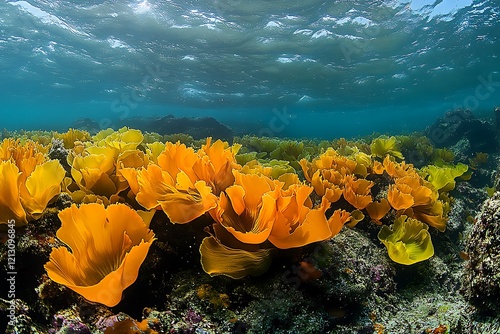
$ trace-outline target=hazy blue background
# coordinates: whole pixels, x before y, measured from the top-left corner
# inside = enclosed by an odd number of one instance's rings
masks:
[[[212,116],[234,128],[281,136],[304,136],[330,138],[382,132],[399,133],[423,129],[447,110],[462,106],[472,109],[476,115],[491,114],[493,106],[500,105],[500,1],[445,0],[395,1],[259,0],[84,1],[29,0],[25,1],[1,1],[0,6],[0,113],[0,128],[15,129],[63,129],[76,119],[83,117],[96,118],[105,128],[119,118],[147,115]]]

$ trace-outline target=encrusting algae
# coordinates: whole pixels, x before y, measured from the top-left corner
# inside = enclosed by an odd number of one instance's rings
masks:
[[[0,219],[2,223],[15,218],[17,227],[39,218],[48,204],[62,191],[70,194],[74,204],[58,213],[62,224],[56,235],[67,247],[54,248],[45,268],[51,279],[75,291],[88,300],[112,307],[120,302],[123,291],[136,280],[139,268],[156,236],[149,228],[149,221],[155,211],[163,211],[171,223],[186,224],[202,216],[211,217],[212,223],[204,227],[208,234],[200,244],[201,266],[209,275],[225,275],[236,279],[264,273],[271,264],[273,256],[283,249],[298,248],[333,238],[346,225],[352,227],[361,222],[370,220],[381,227],[379,237],[393,261],[408,265],[427,259],[434,254],[428,226],[445,231],[449,198],[446,193],[454,187],[456,178],[465,173],[467,166],[449,164],[419,169],[405,162],[396,137],[378,137],[370,143],[339,140],[333,144],[325,142],[319,144],[288,142],[282,145],[278,140],[249,137],[242,140],[243,144],[232,144],[208,138],[199,149],[179,143],[152,141],[162,136],[144,135],[138,130],[124,128],[117,130],[105,130],[92,137],[86,133],[72,130],[65,134],[57,134],[69,151],[67,158],[69,176],[58,161],[47,158],[48,147],[29,141],[5,139],[0,147]],[[251,152],[245,143],[264,148],[267,153]]]

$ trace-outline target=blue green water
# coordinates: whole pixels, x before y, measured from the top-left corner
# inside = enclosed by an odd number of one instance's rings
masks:
[[[0,2],[0,109],[1,113],[0,128],[15,129],[65,129],[77,118],[88,117],[98,120],[104,128],[120,119],[139,116],[211,116],[238,130],[251,130],[262,134],[293,137],[349,137],[377,132],[400,133],[423,129],[448,110],[460,107],[470,108],[476,115],[490,115],[495,105],[500,105],[500,2],[463,0],[377,1],[262,0],[120,1],[66,1],[26,0]]]

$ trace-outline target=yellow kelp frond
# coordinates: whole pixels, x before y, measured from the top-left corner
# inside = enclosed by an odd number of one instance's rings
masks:
[[[255,161],[262,158],[266,156],[266,152],[250,152],[240,153],[240,152],[236,155],[235,156],[236,162],[242,166],[246,164],[251,161]]]
[[[371,156],[367,154],[362,152],[358,152],[354,154],[354,160],[355,160],[357,164],[355,170],[354,169],[353,173],[359,175],[366,177],[368,173],[368,167],[369,169],[372,165],[372,161]]]
[[[381,158],[385,158],[387,154],[400,159],[404,158],[400,151],[396,137],[393,136],[389,137],[385,136],[381,136],[374,139],[371,143],[370,148],[372,156],[375,156]]]
[[[172,223],[186,223],[202,215],[216,206],[217,198],[211,191],[204,181],[196,181],[194,184],[184,172],[179,172],[175,180],[168,172],[162,170],[159,166],[151,164],[147,167],[137,171],[137,178],[139,189],[136,198],[137,202],[148,210],[153,209],[162,209],[167,215]]]
[[[175,178],[178,173],[182,171],[187,174],[192,182],[198,181],[198,178],[193,170],[194,165],[198,159],[198,157],[193,148],[189,147],[179,142],[176,143],[166,142],[164,151],[158,156],[158,165],[172,177]]]
[[[380,201],[369,203],[366,208],[367,211],[372,221],[379,225],[381,224],[380,220],[388,213],[391,208],[391,205],[390,205],[388,200],[384,198],[383,197]]]
[[[265,167],[269,167],[271,168],[271,172],[269,176],[273,179],[279,179],[280,175],[286,174],[295,173],[295,168],[291,166],[289,161],[281,160],[277,160],[273,159],[268,162],[263,163],[264,168]]]
[[[0,161],[0,224],[7,224],[9,220],[14,219],[17,227],[25,225],[27,222],[26,214],[20,200],[20,182],[19,177],[20,173],[18,167],[11,161]]]
[[[259,244],[267,240],[273,226],[277,214],[276,201],[279,195],[281,185],[278,181],[274,181],[264,176],[260,176],[255,174],[244,174],[234,171],[235,179],[235,184],[220,194],[220,199],[215,209],[210,212],[213,218],[238,240],[244,243],[251,244]]]
[[[346,200],[357,209],[361,210],[365,208],[370,203],[373,201],[370,190],[374,183],[365,179],[356,179],[348,174],[344,179],[344,184],[343,195]]]
[[[198,158],[193,167],[194,172],[199,180],[203,180],[212,187],[214,193],[217,195],[222,191],[234,183],[234,177],[232,171],[241,168],[236,161],[235,156],[242,145],[236,144],[230,146],[225,142],[218,140],[211,144],[211,138],[208,137],[206,143],[197,153]]]
[[[71,252],[66,247],[54,248],[45,266],[48,276],[54,281],[71,289],[90,301],[100,303],[110,307],[117,305],[121,301],[122,292],[136,280],[140,266],[144,260],[154,239],[154,233],[150,231],[139,214],[124,204],[111,205],[107,208],[101,205],[93,203],[79,206],[74,205],[58,213],[62,223],[61,227],[57,232],[57,237],[68,246]]]
[[[396,219],[391,227],[384,225],[378,235],[379,240],[386,246],[390,258],[395,262],[406,265],[410,265],[428,259],[434,255],[434,250],[428,230],[428,226],[415,219],[409,218],[405,216],[401,216]]]
[[[432,155],[431,160],[433,164],[440,166],[452,163],[455,157],[453,152],[445,148],[441,149],[434,149]]]
[[[259,161],[254,159],[249,161],[245,163],[239,171],[244,174],[254,174],[263,175],[269,177],[271,177],[272,172],[272,168],[269,166],[263,166]]]
[[[237,142],[242,144],[245,147],[249,147],[252,151],[263,152],[269,154],[273,151],[277,149],[280,143],[280,140],[276,138],[261,137],[245,135],[241,138],[237,138]]]
[[[288,161],[281,160],[277,160],[273,159],[268,162],[260,162],[256,160],[252,160],[248,162],[242,167],[240,171],[245,174],[258,174],[267,176],[273,179],[278,179],[281,175],[289,173],[295,173],[295,169],[291,166]]]
[[[281,174],[278,178],[278,181],[283,182],[283,184],[282,189],[285,190],[289,189],[289,187],[295,184],[301,184],[301,182],[298,175],[294,173],[283,173],[285,174]]]
[[[138,180],[128,178],[126,177],[130,175],[123,175],[124,170],[134,169],[138,169],[147,166],[149,163],[149,158],[144,152],[137,150],[128,150],[119,154],[116,161],[115,173],[116,177],[112,178],[115,184],[118,193],[126,189],[130,186],[130,188],[134,187]],[[131,181],[134,184],[130,184]]]
[[[46,159],[46,154],[49,148],[30,140],[28,140],[22,144],[19,139],[15,140],[11,138],[4,139],[0,145],[0,160],[12,160],[20,170],[21,172],[25,171],[29,174],[33,170],[35,165],[43,163]],[[29,171],[23,166],[29,161],[31,167]]]
[[[175,134],[164,134],[161,141],[166,142],[170,142],[174,143],[179,142],[188,146],[194,146],[195,142],[194,138],[191,135],[183,133],[177,133]]]
[[[38,164],[33,156],[20,161],[22,167],[18,168],[12,160],[4,161],[0,161],[1,165],[0,187],[1,191],[0,207],[1,211],[0,216],[0,222],[7,222],[8,219],[14,219],[17,226],[21,226],[27,223],[27,220],[39,219],[49,202],[61,192],[61,185],[66,172],[57,159]]]
[[[365,216],[363,212],[357,209],[350,213],[350,217],[349,221],[346,225],[351,228],[355,227],[355,226],[365,218]]]
[[[231,248],[220,243],[214,236],[205,238],[200,246],[201,262],[204,271],[212,276],[223,275],[236,279],[242,278],[248,275],[257,276],[267,271],[271,263],[271,259],[272,249],[257,249],[253,251]]]
[[[312,152],[311,147],[304,146],[304,142],[300,142],[291,140],[280,140],[278,147],[276,149],[269,153],[269,158],[273,159],[278,160],[288,161],[294,169],[300,169],[298,161],[309,156]]]
[[[154,163],[158,164],[158,157],[165,149],[165,144],[161,142],[155,142],[151,143],[147,143],[146,146],[146,153],[149,160],[154,162]]]
[[[435,189],[441,192],[447,192],[453,190],[455,187],[455,179],[463,175],[468,170],[468,166],[459,162],[457,165],[448,165],[439,167],[434,165],[427,166],[423,169],[423,173],[426,175],[426,179],[433,185]]]
[[[20,139],[22,145],[29,141],[33,141],[40,145],[44,147],[49,147],[52,139],[53,138],[52,133],[53,132],[42,130],[35,130],[25,131],[21,130],[22,135],[21,136],[15,138]]]
[[[143,137],[142,144],[144,146],[150,143],[159,142],[165,141],[164,140],[164,136],[159,134],[155,132],[150,132],[144,131],[146,132],[142,133]]]
[[[117,193],[117,188],[114,181],[112,180],[111,175],[114,171],[115,165],[114,151],[112,148],[91,146],[91,147],[86,148],[83,154],[75,156],[72,160],[71,168],[71,175],[80,189],[87,193],[93,193],[97,195],[102,195],[108,197]]]
[[[128,129],[126,126],[116,131],[112,129],[103,130],[98,133],[92,137],[93,141],[93,145],[99,147],[105,147],[110,148],[114,150],[114,158],[116,159],[120,153],[130,150],[136,150],[142,142],[144,138],[140,130],[132,129]]]
[[[66,173],[64,169],[58,160],[50,160],[41,165],[37,165],[34,171],[27,177],[25,185],[21,185],[21,202],[27,213],[34,219],[38,219],[41,215],[50,201],[61,192],[61,185]]]
[[[83,130],[75,129],[70,128],[67,132],[63,133],[55,133],[53,134],[54,138],[61,139],[63,142],[63,144],[66,149],[70,149],[74,148],[75,144],[75,142],[83,142],[88,141],[92,138],[89,132]]]
[[[330,202],[324,197],[321,204],[318,208],[311,209],[306,205],[311,189],[306,186],[299,186],[297,185],[292,188],[294,191],[290,196],[280,197],[278,201],[278,217],[274,224],[269,240],[274,246],[281,249],[285,249],[301,247],[312,243],[330,239],[338,234],[350,217],[349,213],[343,210],[336,210],[328,220],[324,214],[330,206]]]
[[[405,210],[404,214],[417,219],[430,225],[437,229],[441,232],[444,232],[446,228],[447,220],[444,216],[445,214],[445,210],[443,202],[441,200],[437,200],[425,205],[419,206],[415,206],[407,210]]]
[[[416,174],[416,172],[412,164],[406,164],[404,161],[400,163],[395,162],[388,154],[383,161],[383,168],[386,173],[393,178],[398,178],[411,175]],[[381,166],[377,166],[378,171]],[[377,172],[378,175],[382,173]],[[374,166],[375,168],[375,161]]]

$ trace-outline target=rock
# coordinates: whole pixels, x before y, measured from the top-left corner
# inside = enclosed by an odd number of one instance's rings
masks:
[[[233,130],[211,117],[201,117],[197,118],[187,117],[183,117],[179,118],[172,115],[168,115],[163,117],[133,117],[122,120],[118,120],[113,127],[115,130],[124,126],[149,132],[155,132],[161,135],[177,134],[181,133],[190,135],[196,140],[211,137],[215,140],[220,139],[231,143],[234,135]],[[72,123],[70,127],[88,131],[89,133],[94,134],[101,130],[99,124],[94,120],[87,118],[82,118]]]
[[[395,292],[396,286],[394,278],[396,273],[393,264],[389,259],[384,248],[377,247],[371,239],[360,230],[346,228],[334,238],[323,245],[324,249],[316,255],[318,262],[325,261],[324,257],[331,258],[326,262],[330,262],[323,270],[325,278],[313,283],[322,285],[323,293],[332,304],[344,305],[346,309],[356,310],[361,308],[372,294],[383,294]]]
[[[51,159],[55,159],[59,161],[60,163],[68,173],[71,173],[71,166],[69,166],[67,159],[68,154],[68,150],[64,148],[64,144],[62,139],[52,138],[51,145],[49,150],[48,155]]]
[[[495,152],[498,146],[497,142],[491,139],[496,137],[495,127],[490,123],[484,120],[477,119],[469,110],[456,110],[447,112],[444,116],[440,118],[432,125],[425,130],[425,135],[430,138],[434,145],[438,147],[448,147],[456,145],[460,140],[468,140],[469,152],[462,152],[467,155],[477,152]]]
[[[480,211],[476,217],[476,222],[466,241],[466,252],[469,258],[466,266],[462,284],[462,292],[469,302],[487,313],[496,313],[500,311],[500,305],[498,302],[500,299],[500,192],[496,192],[493,197],[488,199],[484,202]]]
[[[100,131],[101,129],[97,121],[93,120],[89,118],[80,118],[72,123],[70,127],[76,129],[85,130],[92,134],[94,134]]]
[[[186,117],[178,118],[171,115],[157,118],[149,118],[139,117],[126,119],[119,124],[119,127],[125,126],[137,128],[143,131],[155,132],[162,135],[183,133],[191,135],[195,139],[203,139],[207,137],[212,137],[214,140],[219,139],[232,142],[233,136],[233,132],[230,128],[211,117],[190,118]]]

